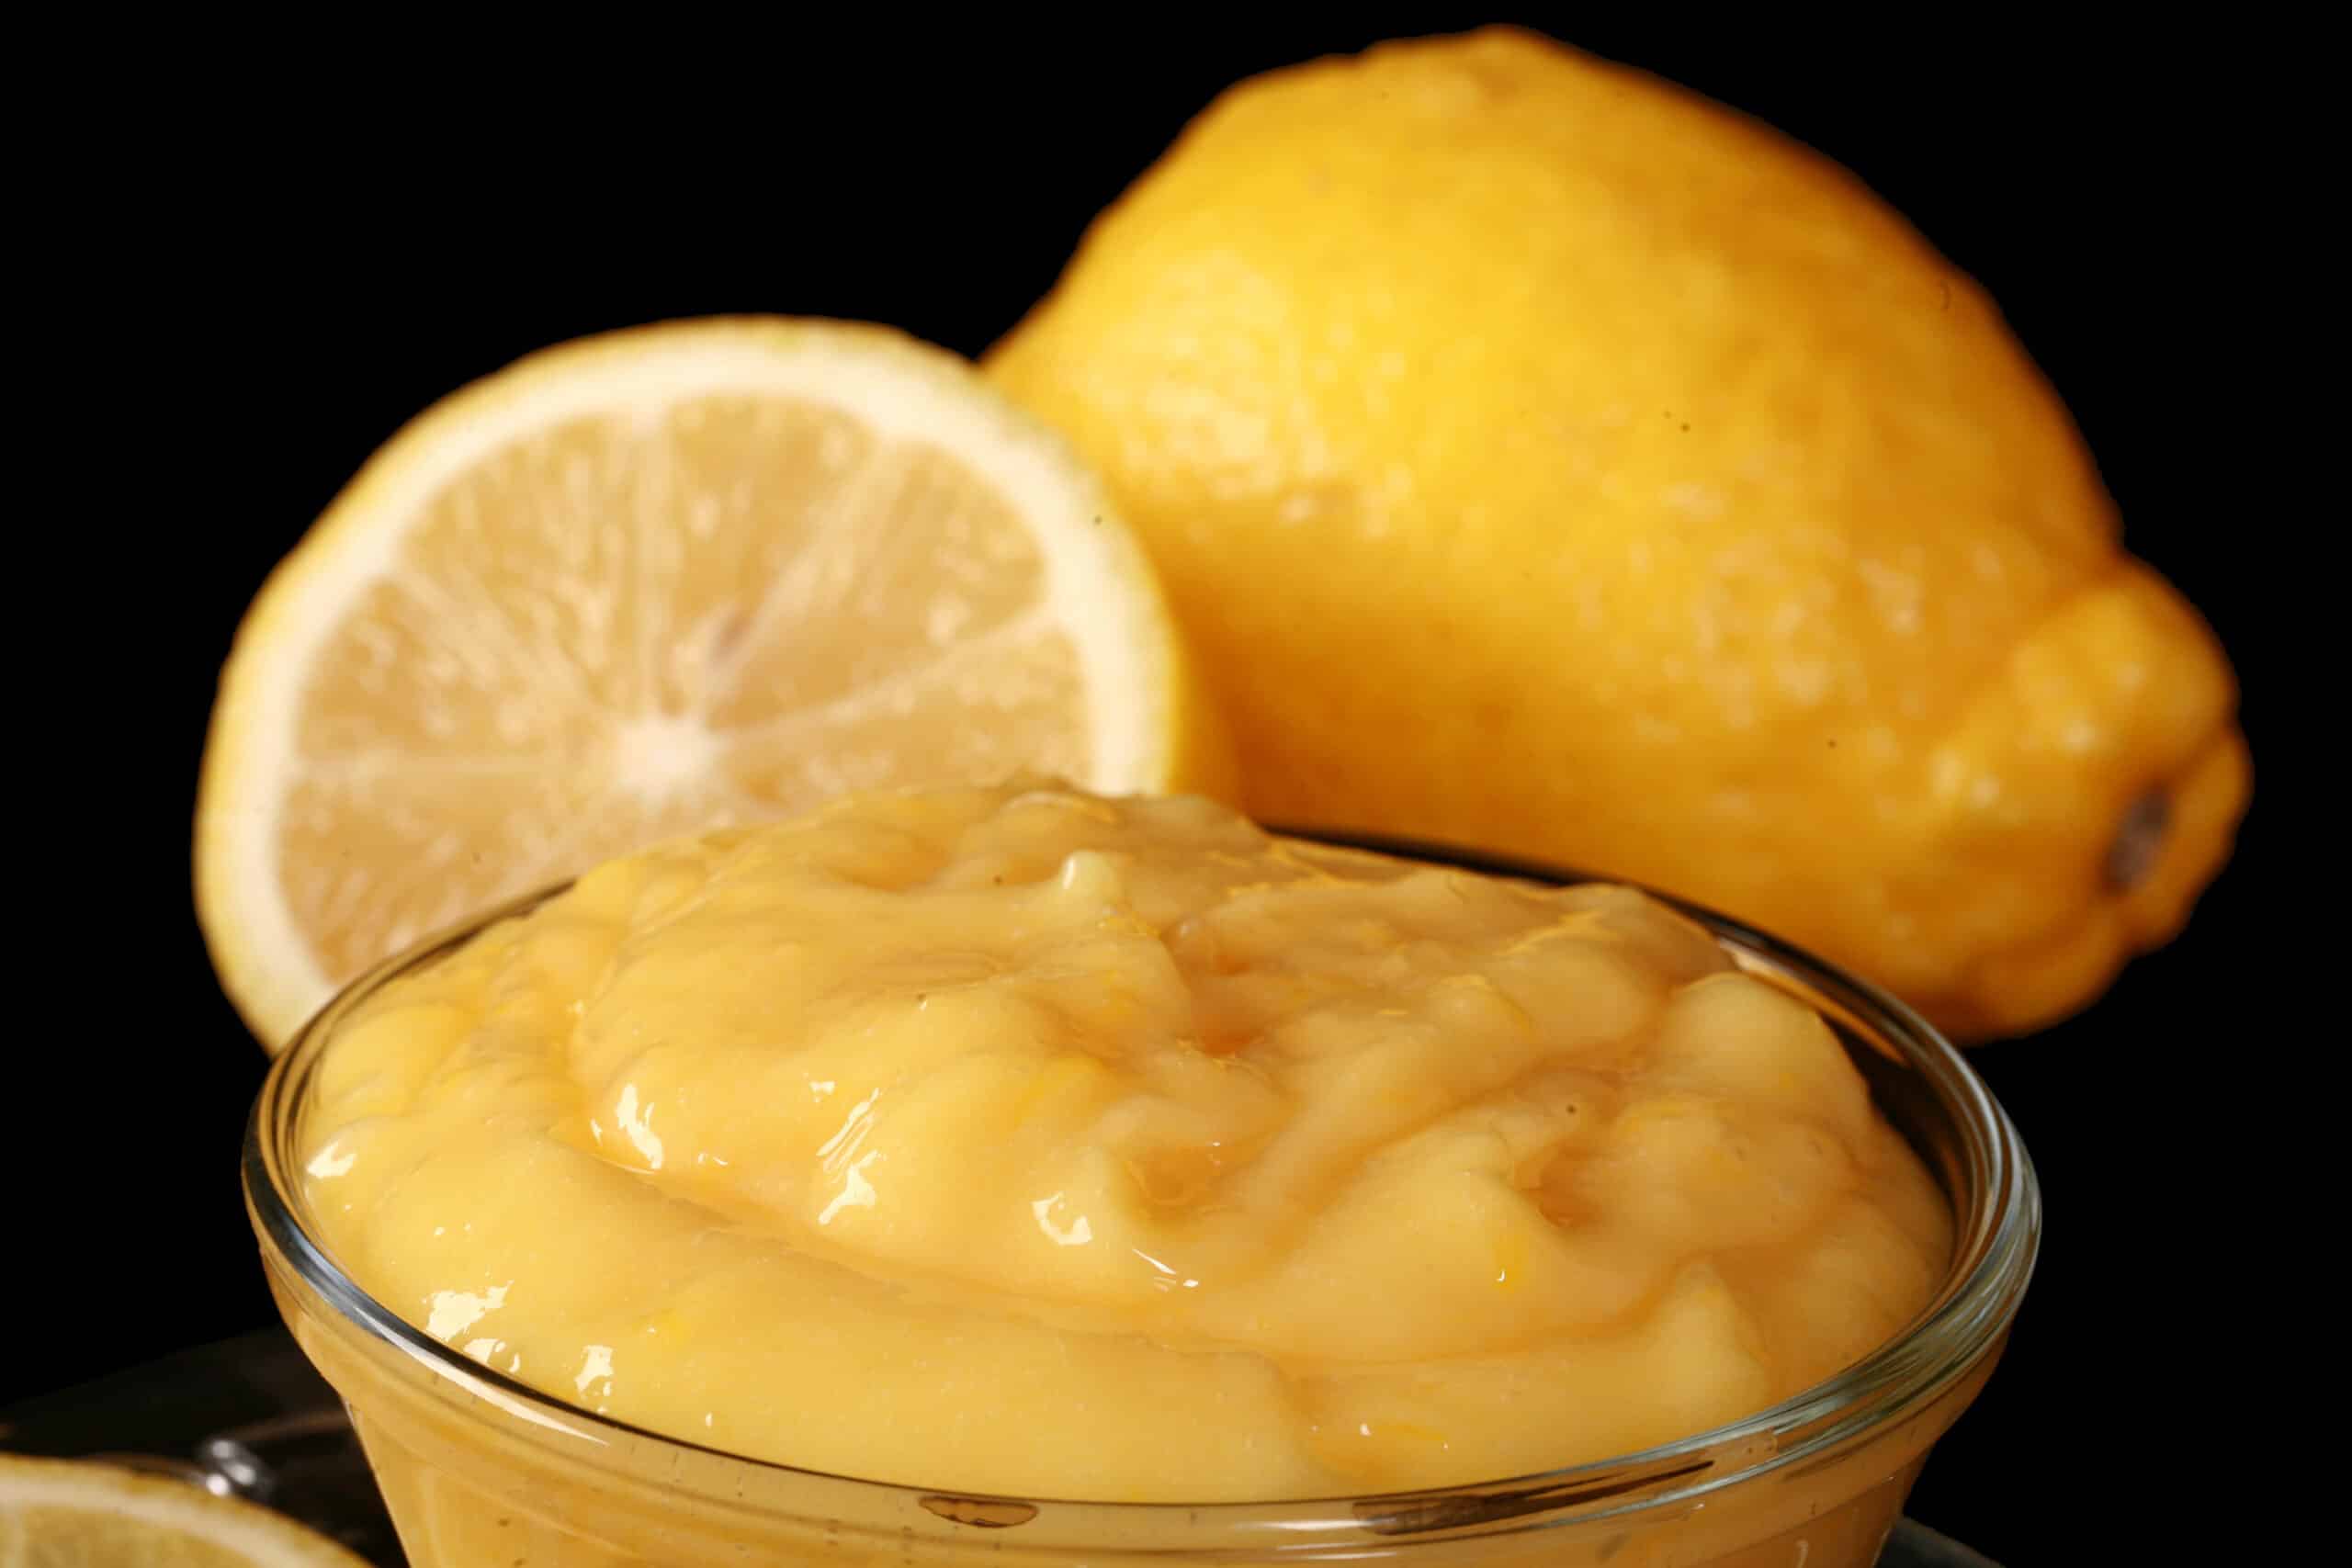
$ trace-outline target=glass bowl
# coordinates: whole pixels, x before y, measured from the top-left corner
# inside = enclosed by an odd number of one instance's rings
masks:
[[[945,1568],[951,1563],[1288,1562],[1401,1557],[1430,1568],[1606,1564],[1621,1568],[1866,1568],[1876,1560],[1930,1447],[1975,1397],[1996,1361],[2032,1269],[2041,1224],[2036,1179],[2014,1128],[1973,1071],[1925,1021],[1892,998],[1747,926],[1677,899],[1665,899],[1709,928],[1740,967],[1814,1006],[1838,1031],[1883,1112],[1917,1150],[1953,1206],[1955,1247],[1940,1289],[1899,1335],[1831,1380],[1738,1422],[1610,1461],[1432,1491],[1251,1504],[1112,1504],[931,1490],[801,1470],[740,1457],[600,1418],[491,1370],[429,1337],[358,1288],[318,1239],[295,1179],[313,1076],[347,1010],[394,976],[435,963],[482,927],[529,910],[560,887],[513,902],[381,965],[354,982],[300,1032],[270,1070],[248,1126],[243,1184],[276,1303],[304,1351],[345,1401],[413,1568],[676,1568],[829,1562]],[[1429,861],[1550,882],[1589,880],[1555,869],[1446,847],[1351,835],[1306,834]]]

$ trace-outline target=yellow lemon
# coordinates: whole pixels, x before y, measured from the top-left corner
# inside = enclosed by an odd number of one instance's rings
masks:
[[[441,402],[379,451],[264,586],[234,641],[208,737],[197,818],[195,866],[200,919],[223,984],[262,1041],[275,1048],[345,978],[468,912],[667,835],[790,811],[840,791],[1047,772],[1112,793],[1189,789],[1232,796],[1231,756],[1146,558],[1097,483],[1064,445],[952,355],[882,328],[831,322],[722,318],[623,332],[539,354]]]
[[[1965,1033],[2018,1031],[2055,1019],[2097,994],[2129,953],[2165,939],[2225,856],[2251,778],[2228,663],[2191,607],[2120,548],[2117,515],[2065,412],[1982,293],[1845,172],[1763,128],[1672,87],[1517,30],[1495,29],[1311,63],[1232,88],[1093,227],[1055,291],[986,361],[993,378],[1089,454],[1145,538],[1237,730],[1250,808],[1268,818],[1470,840],[1645,880],[1730,910],[1862,970]]]
[[[358,1558],[315,1534],[254,1505],[214,1496],[187,1484],[101,1464],[0,1456],[0,1564],[28,1568],[366,1568]]]

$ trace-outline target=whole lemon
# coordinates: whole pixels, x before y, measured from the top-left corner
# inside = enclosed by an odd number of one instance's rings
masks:
[[[989,356],[997,381],[1076,440],[1141,530],[1241,739],[1247,804],[1263,818],[1471,840],[1645,881],[1729,910],[1874,976],[1962,1034],[2020,1031],[2058,1018],[2098,993],[2128,953],[2167,938],[2225,857],[2251,785],[2231,669],[2206,626],[2173,589],[2121,550],[2116,513],[2064,409],[1980,291],[1847,173],[1768,130],[1662,83],[1514,29],[1393,44],[1252,79],[1223,95],[1092,229],[1053,294]]]

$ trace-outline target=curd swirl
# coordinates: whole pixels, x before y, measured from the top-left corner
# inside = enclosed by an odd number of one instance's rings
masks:
[[[1201,798],[1114,800],[1020,784],[854,797],[797,821],[677,842],[601,867],[550,901],[382,986],[345,1017],[319,1060],[303,1153],[304,1198],[329,1250],[363,1288],[439,1340],[567,1402],[630,1424],[754,1459],[912,1484],[1113,1501],[1215,1501],[1347,1495],[1496,1479],[1623,1454],[1732,1420],[1821,1381],[1895,1334],[1936,1290],[1951,1245],[1947,1206],[1819,1016],[1734,964],[1700,927],[1627,888],[1552,888],[1281,839]]]

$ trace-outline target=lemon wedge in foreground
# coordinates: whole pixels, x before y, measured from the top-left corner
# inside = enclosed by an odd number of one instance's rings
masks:
[[[205,752],[195,829],[198,912],[223,985],[258,1036],[274,1050],[347,977],[469,912],[662,837],[792,812],[842,791],[1052,773],[1107,793],[1235,790],[1229,754],[1146,558],[1092,478],[1058,439],[987,387],[963,360],[883,327],[730,317],[634,329],[545,351],[443,400],[381,449],[277,570],[244,618],[224,672]]]
[[[325,1540],[257,1506],[211,1495],[186,1483],[98,1464],[0,1456],[0,1568],[366,1568],[361,1560]]]

